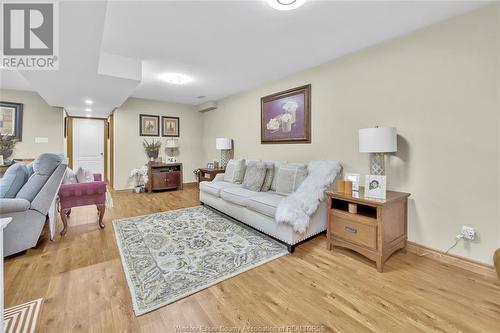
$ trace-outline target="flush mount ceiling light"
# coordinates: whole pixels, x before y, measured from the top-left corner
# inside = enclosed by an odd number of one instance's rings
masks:
[[[306,1],[307,0],[267,0],[268,4],[273,8],[279,10],[291,10],[296,9],[303,5]]]
[[[89,99],[88,99],[84,101],[86,103],[84,104],[91,105],[93,104],[93,101]]]
[[[86,108],[85,110],[86,112],[90,112],[93,110],[89,108]]]
[[[177,73],[165,73],[158,76],[161,80],[166,81],[167,83],[179,85],[185,84],[192,81],[192,79],[188,76],[183,74]]]

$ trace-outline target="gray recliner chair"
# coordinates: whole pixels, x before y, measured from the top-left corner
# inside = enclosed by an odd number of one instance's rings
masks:
[[[28,249],[34,247],[37,243],[48,215],[56,215],[50,211],[55,209],[55,200],[67,168],[67,162],[63,155],[48,153],[39,155],[34,162],[26,167],[28,178],[14,197],[0,199],[0,217],[12,217],[12,221],[4,230],[4,256],[8,256]]]

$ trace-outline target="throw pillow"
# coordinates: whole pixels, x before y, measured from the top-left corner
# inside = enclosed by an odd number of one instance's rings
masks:
[[[25,164],[21,163],[15,163],[7,169],[2,179],[0,179],[0,198],[15,198],[16,195],[26,182],[29,177],[29,173],[28,169]]]
[[[266,173],[263,184],[261,190],[261,191],[265,192],[270,190],[271,188],[272,183],[274,174],[274,164],[272,163],[265,163],[266,167]]]
[[[254,191],[260,191],[262,187],[264,180],[266,176],[266,165],[262,162],[251,162],[247,165],[246,169],[243,182],[243,187],[249,190]]]
[[[279,167],[276,185],[276,192],[280,194],[287,195],[295,191],[300,185],[307,175],[307,166],[300,164],[284,164]]]
[[[276,191],[276,187],[278,174],[279,167],[284,164],[286,164],[286,162],[274,162],[273,181],[272,179],[271,188],[269,188],[273,191]]]
[[[64,179],[63,180],[63,184],[74,184],[78,182],[76,176],[75,172],[72,169],[68,168],[67,168]]]
[[[224,175],[224,181],[241,184],[243,180],[245,172],[245,159],[241,159],[237,160],[230,160],[227,165],[226,168]]]
[[[87,170],[85,170],[81,167],[77,170],[76,175],[76,179],[78,183],[82,183],[93,182],[93,175],[91,171]]]

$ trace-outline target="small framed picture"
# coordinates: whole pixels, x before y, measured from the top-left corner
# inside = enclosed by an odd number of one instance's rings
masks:
[[[174,157],[166,157],[166,163],[176,163],[176,158]]]
[[[180,136],[179,131],[179,117],[172,117],[162,116],[162,136],[165,137],[178,137]]]
[[[344,180],[353,182],[352,183],[352,190],[355,191],[359,191],[360,175],[361,174],[349,173],[345,173],[344,176]]]
[[[386,176],[370,175],[365,176],[365,191],[364,196],[368,198],[386,199]]]
[[[219,169],[219,162],[218,161],[214,161],[213,163],[214,169]]]
[[[207,169],[213,169],[214,168],[214,164],[212,162],[208,162],[210,163],[207,163]]]
[[[158,136],[160,135],[159,126],[159,116],[151,115],[141,114],[139,115],[140,119],[140,136]]]

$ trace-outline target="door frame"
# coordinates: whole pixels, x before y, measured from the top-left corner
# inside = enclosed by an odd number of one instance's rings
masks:
[[[72,116],[67,115],[67,150],[68,164],[69,168],[73,169],[73,160],[74,156],[73,155],[74,149],[73,144],[74,146],[73,133],[73,119],[87,119],[102,120],[104,123],[104,157],[104,175],[102,175],[104,181],[108,182],[107,172],[108,168],[108,140],[109,138],[108,133],[108,128],[109,124],[108,123],[107,118],[92,117]]]

